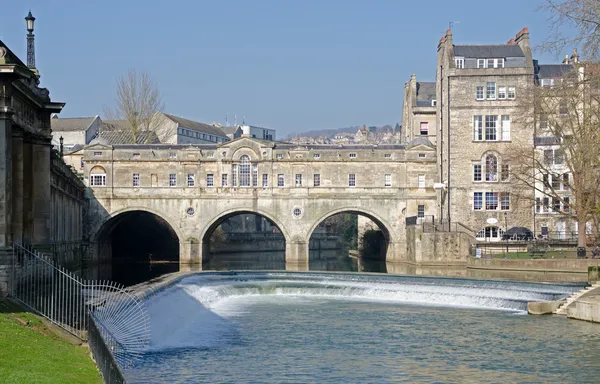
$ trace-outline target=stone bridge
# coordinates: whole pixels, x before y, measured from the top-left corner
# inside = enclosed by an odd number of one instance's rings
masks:
[[[407,145],[314,145],[302,146],[286,143],[264,141],[244,137],[218,145],[108,145],[98,142],[84,149],[85,181],[90,187],[90,203],[86,218],[86,230],[89,241],[105,245],[118,224],[129,214],[140,211],[154,214],[169,224],[179,241],[179,261],[183,264],[200,264],[208,251],[209,238],[215,229],[226,219],[242,213],[253,213],[266,218],[279,228],[285,239],[286,270],[308,270],[308,241],[319,224],[332,215],[343,213],[353,213],[367,217],[376,223],[386,238],[386,261],[407,261],[405,220],[406,216],[433,215],[436,211],[436,191],[432,188],[436,178],[435,149],[427,140],[418,139]]]

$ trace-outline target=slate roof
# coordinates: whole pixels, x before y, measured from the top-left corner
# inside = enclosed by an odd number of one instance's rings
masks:
[[[503,44],[501,45],[454,45],[454,53],[455,57],[476,58],[496,58],[519,57],[525,57],[525,55],[521,48],[516,44]]]
[[[228,126],[230,127],[225,126],[220,128],[225,134],[234,134],[239,128],[240,130],[239,126]]]
[[[105,131],[100,131],[99,136],[90,143],[89,145],[99,143],[107,145],[124,144],[156,144],[160,143],[159,139],[154,131],[144,131],[140,132],[136,142],[134,143],[131,136],[130,132],[126,130],[109,130]]]
[[[417,90],[416,100],[417,106],[431,106],[431,101],[436,99],[436,82],[417,82],[416,86]]]
[[[63,132],[67,132],[82,131],[87,130],[92,123],[96,117],[65,118],[53,117],[51,120],[51,127],[52,131]]]
[[[540,79],[549,79],[560,78],[573,71],[574,70],[574,66],[570,64],[543,64],[536,67],[536,76]]]
[[[228,138],[221,128],[212,125],[201,123],[183,118],[167,114],[163,114],[168,118],[176,123],[182,128],[184,128],[201,132],[225,138]]]

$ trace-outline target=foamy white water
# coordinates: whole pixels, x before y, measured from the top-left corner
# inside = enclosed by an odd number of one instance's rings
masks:
[[[364,301],[403,305],[421,305],[523,312],[528,301],[558,300],[581,287],[573,285],[520,283],[514,282],[414,277],[399,277],[345,274],[262,273],[217,274],[201,273],[186,278],[148,298],[145,303],[150,315],[152,334],[150,349],[154,351],[183,348],[212,348],[225,345],[235,337],[236,331],[229,320],[246,312],[256,303],[293,302],[299,306],[304,302],[319,300],[339,300]]]

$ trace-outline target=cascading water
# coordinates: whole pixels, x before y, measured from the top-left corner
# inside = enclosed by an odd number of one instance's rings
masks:
[[[224,273],[203,272],[175,280],[159,289],[145,299],[152,330],[150,350],[139,362],[124,370],[128,383],[205,383],[209,382],[320,383],[507,382],[594,382],[600,369],[600,352],[596,347],[600,339],[600,328],[596,325],[555,316],[523,316],[528,301],[557,300],[581,288],[583,284],[548,284],[501,281],[361,274],[260,272]]]
[[[185,278],[169,288],[149,298],[146,303],[152,320],[152,335],[151,350],[157,351],[180,348],[207,348],[224,343],[231,338],[233,330],[226,320],[246,310],[248,306],[259,301],[270,301],[312,299],[380,302],[399,305],[405,304],[511,311],[518,313],[525,313],[528,301],[542,301],[557,300],[580,288],[576,285],[543,284],[461,279],[360,275],[353,274],[297,273],[238,273],[234,274],[200,274]]]

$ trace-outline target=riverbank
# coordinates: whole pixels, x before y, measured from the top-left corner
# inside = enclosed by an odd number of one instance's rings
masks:
[[[48,325],[38,317],[24,310],[10,301],[0,299],[0,383],[37,383],[42,384],[61,383],[103,383],[102,378],[90,356],[89,349],[85,346],[80,345],[76,339],[71,340],[68,336],[59,336],[52,325]]]
[[[587,321],[596,323],[600,323],[600,287],[596,287],[580,297],[567,307],[566,312],[568,318]]]

